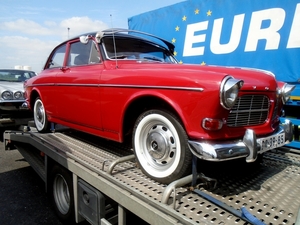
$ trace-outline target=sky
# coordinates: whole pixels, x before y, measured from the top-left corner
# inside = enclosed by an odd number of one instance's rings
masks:
[[[185,1],[183,0],[153,0],[149,1],[139,0],[91,0],[87,1],[83,0],[22,0],[0,0],[0,68],[15,68],[16,66],[29,67],[37,73],[41,71],[48,56],[56,45],[71,37],[92,31],[98,31],[112,27],[117,28],[128,28],[128,18],[140,14]]]

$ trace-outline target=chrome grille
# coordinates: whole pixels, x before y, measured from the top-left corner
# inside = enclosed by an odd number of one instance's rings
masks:
[[[236,103],[230,112],[227,121],[227,126],[230,127],[251,126],[260,125],[264,123],[268,117],[270,103],[268,97],[264,95],[246,95],[239,97]]]

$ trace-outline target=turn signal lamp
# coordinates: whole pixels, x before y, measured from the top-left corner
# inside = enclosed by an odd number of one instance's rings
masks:
[[[205,118],[204,118],[202,122],[202,126],[204,129],[213,131],[214,130],[219,130],[221,129],[223,125],[223,121],[219,119]]]

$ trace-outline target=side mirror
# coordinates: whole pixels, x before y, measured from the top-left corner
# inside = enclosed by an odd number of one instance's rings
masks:
[[[80,42],[83,44],[87,44],[89,40],[89,36],[80,36]]]

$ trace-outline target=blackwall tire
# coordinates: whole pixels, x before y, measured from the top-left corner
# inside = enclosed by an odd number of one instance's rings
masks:
[[[133,136],[133,146],[135,155],[138,163],[142,171],[151,178],[161,183],[165,183],[167,184],[184,176],[191,172],[191,163],[192,155],[189,149],[187,135],[181,123],[172,114],[162,110],[150,110],[141,114],[134,125]]]
[[[42,101],[40,98],[37,98],[35,101],[33,111],[34,120],[36,128],[38,132],[45,132],[49,131],[49,124],[46,113],[43,102]]]
[[[72,177],[71,173],[62,167],[60,166],[55,165],[52,170],[51,175],[51,200],[55,211],[58,217],[62,223],[67,224],[75,224],[75,212],[74,203],[73,184]]]

